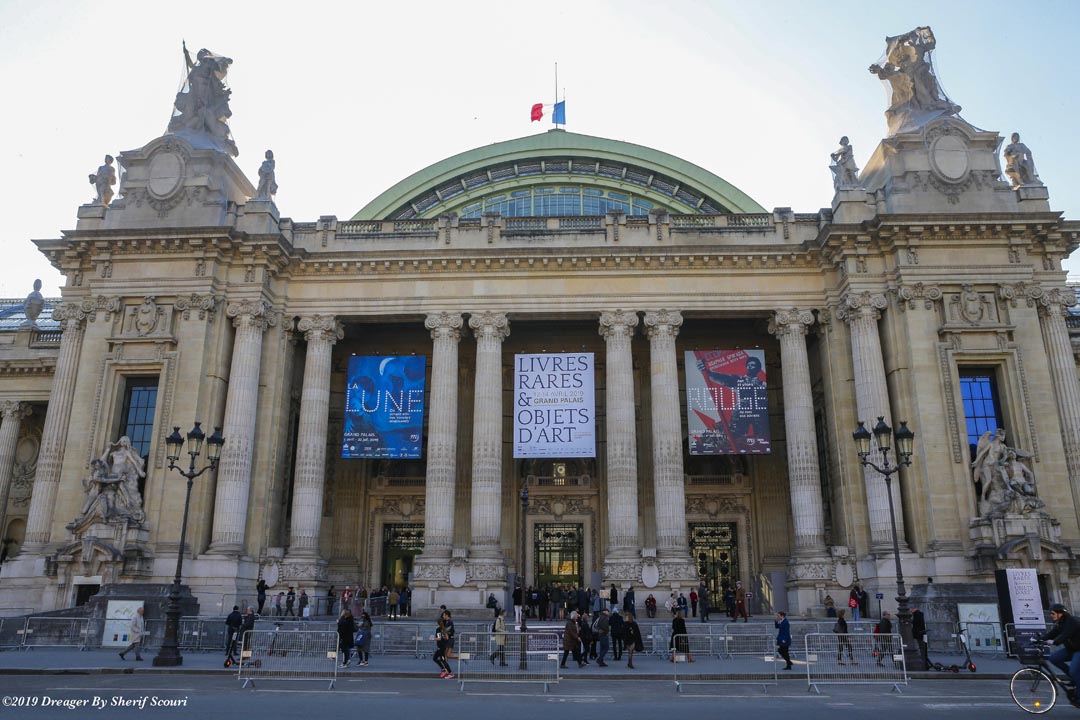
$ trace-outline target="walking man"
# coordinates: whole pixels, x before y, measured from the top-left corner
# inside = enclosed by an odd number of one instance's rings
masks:
[[[142,637],[144,630],[144,608],[140,606],[132,617],[129,627],[129,639],[131,642],[119,655],[122,660],[126,660],[125,654],[134,650],[136,655],[136,661],[142,661],[140,650]]]
[[[774,624],[777,630],[777,636],[776,641],[779,654],[785,661],[786,665],[784,670],[792,670],[792,664],[790,656],[790,648],[792,641],[790,626],[790,622],[786,619],[786,613],[778,610]]]

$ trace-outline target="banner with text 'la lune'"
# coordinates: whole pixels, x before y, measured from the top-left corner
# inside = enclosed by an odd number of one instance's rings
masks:
[[[595,457],[594,401],[595,397],[594,358],[593,353],[566,353],[562,354],[515,354],[514,389],[514,458],[560,458]]]
[[[352,356],[349,361],[346,392],[342,458],[416,459],[421,457],[424,404],[426,358],[422,356]]]
[[[766,378],[763,349],[741,350],[686,351],[685,356],[689,445],[691,455],[768,454],[771,450]]]

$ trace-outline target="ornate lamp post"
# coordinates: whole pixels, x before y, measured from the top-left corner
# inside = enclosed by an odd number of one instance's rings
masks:
[[[521,533],[521,559],[519,575],[519,582],[521,593],[521,623],[520,627],[521,635],[519,669],[527,670],[527,613],[525,581],[526,573],[526,559],[527,555],[526,546],[528,537],[527,520],[529,501],[528,482],[526,477],[520,495],[522,510]]]
[[[853,436],[861,464],[872,468],[882,475],[886,485],[886,493],[888,497],[897,585],[898,618],[907,670],[926,670],[922,655],[913,641],[912,621],[903,576],[891,486],[892,476],[898,473],[901,466],[910,466],[913,447],[914,434],[907,426],[906,421],[901,421],[899,430],[895,431],[897,463],[890,466],[889,453],[893,431],[885,422],[880,415],[873,430],[873,437],[882,455],[881,466],[868,459],[871,452],[871,434],[865,427],[863,421],[859,421]]]
[[[206,441],[209,464],[199,471],[195,470],[196,459],[200,455],[205,434],[201,427],[201,422],[195,422],[193,429],[186,434],[189,445],[188,453],[190,457],[189,469],[185,472],[177,463],[185,440],[179,433],[179,427],[174,426],[174,431],[166,440],[169,469],[176,470],[187,479],[186,497],[182,522],[175,577],[169,596],[164,637],[162,645],[153,662],[154,666],[164,667],[179,666],[183,661],[179,648],[179,624],[181,612],[180,604],[182,569],[186,539],[186,526],[188,518],[191,491],[194,478],[210,470],[216,469],[224,441],[220,427],[216,427],[213,435]]]

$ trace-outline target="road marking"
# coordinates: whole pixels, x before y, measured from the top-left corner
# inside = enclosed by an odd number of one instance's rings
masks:
[[[267,693],[284,693],[301,694],[322,693],[322,690],[298,690],[276,689],[260,689],[256,687],[254,692]],[[392,691],[361,691],[335,690],[335,694],[349,694],[372,695],[400,695],[400,692]]]
[[[928,709],[947,710],[961,708],[984,707],[1015,707],[1015,703],[996,703],[985,702],[981,703],[924,703],[923,706]]]
[[[129,690],[141,692],[147,691],[154,692],[195,692],[195,688],[148,688],[142,687],[132,688],[108,686],[97,686],[95,687],[51,687],[46,689],[51,690],[78,691],[93,691],[97,692],[108,691],[122,691]]]
[[[609,696],[580,696],[576,697],[551,697],[547,698],[547,702],[570,703],[596,704],[603,703],[614,703],[614,698]]]
[[[740,699],[753,698],[760,699],[764,698],[779,699],[827,699],[832,696],[818,695],[777,695],[771,694],[741,695],[723,694],[719,693],[713,694],[694,694],[680,693],[677,697],[690,698],[698,698],[721,699],[733,698]]]

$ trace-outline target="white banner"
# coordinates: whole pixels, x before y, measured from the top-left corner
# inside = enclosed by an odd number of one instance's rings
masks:
[[[594,358],[593,353],[562,353],[558,354],[515,354],[514,393],[514,458],[556,458],[595,457],[595,405]]]
[[[1017,627],[1032,627],[1045,628],[1045,620],[1042,607],[1042,602],[1036,569],[1023,568],[1021,569],[1006,569],[1006,573],[1012,607],[1014,623]]]

